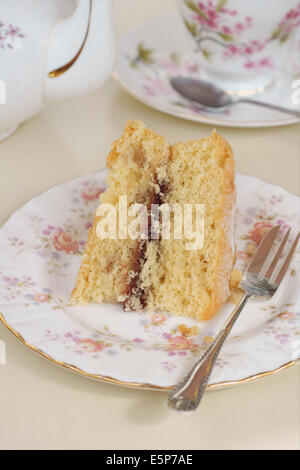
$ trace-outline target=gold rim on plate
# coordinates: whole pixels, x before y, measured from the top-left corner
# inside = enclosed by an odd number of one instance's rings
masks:
[[[100,381],[121,386],[128,388],[157,391],[168,391],[172,389],[172,387],[163,387],[148,383],[128,382],[123,381],[110,377],[97,374],[92,374],[80,369],[73,365],[56,360],[41,350],[30,344],[14,329],[7,323],[3,315],[0,312],[0,320],[7,329],[29,349],[58,366],[86,377]],[[259,373],[239,380],[227,381],[212,384],[208,384],[206,388],[209,390],[220,389],[252,381],[277,373],[297,364],[300,363],[300,359],[297,359],[284,364],[276,369]]]

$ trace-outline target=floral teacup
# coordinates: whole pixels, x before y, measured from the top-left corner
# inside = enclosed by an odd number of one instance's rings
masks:
[[[300,25],[300,0],[253,0],[249,1],[241,0],[177,0],[185,26],[196,47],[200,61],[204,71],[205,78],[217,84],[232,94],[250,94],[263,91],[274,82],[277,70],[283,66],[288,55],[295,31]]]

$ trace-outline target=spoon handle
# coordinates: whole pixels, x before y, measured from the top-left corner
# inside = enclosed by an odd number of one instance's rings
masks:
[[[244,98],[240,98],[237,102],[241,103],[240,102],[252,104],[278,111],[295,116],[299,118],[300,118],[300,111],[293,109],[286,108],[278,105],[275,105],[264,102],[262,102],[258,100]]]

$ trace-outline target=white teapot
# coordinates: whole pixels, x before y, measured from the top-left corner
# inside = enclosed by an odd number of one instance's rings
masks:
[[[101,85],[111,75],[116,53],[116,45],[113,22],[113,0],[0,0],[0,140],[11,134],[21,122],[39,112],[47,100],[74,96],[91,92]]]

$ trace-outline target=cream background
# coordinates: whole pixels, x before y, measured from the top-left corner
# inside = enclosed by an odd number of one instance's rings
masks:
[[[61,369],[31,353],[0,324],[0,339],[6,343],[7,365],[0,365],[0,449],[202,449],[300,449],[300,381],[299,366],[292,367],[282,372],[248,384],[206,393],[198,410],[192,415],[187,416],[174,413],[165,406],[165,393],[130,390],[89,380]],[[207,135],[211,130],[209,126],[185,121],[155,111],[137,102],[125,92],[112,77],[101,90],[89,96],[49,104],[40,115],[28,121],[11,137],[0,144],[0,224],[4,223],[12,213],[32,197],[54,185],[86,173],[97,171],[105,166],[105,159],[112,141],[120,135],[128,117],[141,119],[172,141]],[[300,124],[280,128],[244,129],[218,128],[219,132],[230,142],[234,149],[238,172],[255,176],[299,194],[300,184]],[[117,30],[118,36],[146,19],[174,10],[174,0],[115,0]]]

